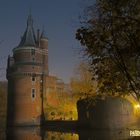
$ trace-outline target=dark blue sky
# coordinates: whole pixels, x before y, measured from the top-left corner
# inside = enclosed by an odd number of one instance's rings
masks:
[[[67,83],[73,72],[74,66],[79,62],[78,47],[80,47],[79,42],[75,38],[75,32],[79,25],[79,17],[82,13],[84,8],[88,2],[88,0],[1,0],[0,3],[0,40],[4,40],[0,46],[0,59],[1,57],[0,68],[4,68],[0,74],[0,80],[5,79],[5,72],[7,57],[10,54],[12,54],[12,49],[18,45],[20,38],[25,30],[26,26],[26,22],[30,7],[32,10],[32,14],[34,22],[34,29],[40,28],[41,29],[44,27],[49,40],[49,67],[50,73],[57,76],[61,78]]]

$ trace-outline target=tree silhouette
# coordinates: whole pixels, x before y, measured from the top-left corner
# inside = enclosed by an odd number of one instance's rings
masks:
[[[140,62],[140,25],[139,27],[140,19],[140,0],[96,0],[96,4],[88,7],[88,13],[85,19],[86,19],[82,25],[82,27],[77,30],[76,37],[81,43],[84,47],[85,54],[88,56],[92,71],[93,75],[93,79],[97,80],[98,84],[98,93],[104,94],[112,93],[112,94],[116,93],[120,95],[132,94],[132,96],[134,92],[136,96],[139,100],[140,94]]]

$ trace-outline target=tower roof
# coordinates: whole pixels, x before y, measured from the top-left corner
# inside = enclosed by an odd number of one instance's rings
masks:
[[[27,22],[27,26],[23,36],[22,36],[21,40],[19,44],[19,47],[26,46],[36,46],[36,38],[34,33],[33,24],[33,20],[31,14],[28,16]]]
[[[45,31],[43,30],[41,34],[41,38],[44,39],[48,39]]]

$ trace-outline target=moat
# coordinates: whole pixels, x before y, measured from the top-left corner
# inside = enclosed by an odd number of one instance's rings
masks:
[[[4,129],[0,128],[0,140],[139,140],[139,137],[135,136],[131,136],[132,132],[136,132],[136,131],[140,133],[140,129],[139,125],[133,125],[129,127],[131,128],[125,127],[126,128],[107,130],[109,129],[92,129],[85,126],[84,127],[77,121],[48,121],[46,122],[45,122],[44,126],[40,127],[23,127],[25,126],[19,127],[9,127],[6,129]]]
[[[67,129],[64,130],[56,131],[52,129],[50,130],[46,128],[42,129],[38,127],[18,127],[14,128],[10,128],[6,131],[2,130],[0,130],[0,140],[127,140],[131,139],[133,140],[137,140],[140,138],[138,137],[131,137],[130,134],[130,130],[125,129],[123,130],[116,130],[112,131],[102,130],[101,131],[97,130],[90,130],[86,129],[74,131],[71,130],[71,131],[66,132]]]

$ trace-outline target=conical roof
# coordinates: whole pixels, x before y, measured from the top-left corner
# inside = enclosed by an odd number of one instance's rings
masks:
[[[47,39],[48,40],[47,36],[45,31],[43,30],[41,34],[41,39]]]
[[[23,36],[21,39],[20,44],[19,42],[19,47],[28,46],[36,46],[36,38],[34,33],[33,24],[33,20],[31,14],[28,16],[27,22],[27,26]]]

